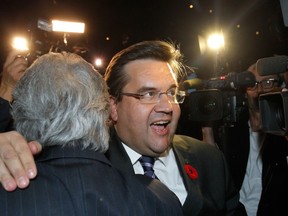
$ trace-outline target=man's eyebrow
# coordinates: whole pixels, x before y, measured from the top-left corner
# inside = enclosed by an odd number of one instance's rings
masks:
[[[149,91],[154,91],[159,90],[159,89],[155,87],[144,86],[140,88],[136,91],[139,93]],[[178,85],[176,84],[171,84],[173,85],[169,85],[171,86],[165,90],[167,90],[175,88],[178,88]]]
[[[139,93],[149,91],[155,91],[158,89],[154,87],[144,86],[140,88],[136,91]]]

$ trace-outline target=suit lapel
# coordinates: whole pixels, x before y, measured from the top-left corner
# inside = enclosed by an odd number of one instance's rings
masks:
[[[105,154],[106,156],[110,161],[113,165],[115,167],[123,172],[131,174],[135,174],[134,170],[129,157],[122,144],[120,139],[118,137],[115,130],[113,129],[111,129],[110,138],[109,148],[108,150]]]
[[[192,165],[193,167],[198,165],[197,157],[193,157],[193,152],[188,152],[179,147],[177,143],[181,141],[175,136],[173,143],[173,149],[176,159],[177,164],[184,183],[186,189],[188,194],[184,204],[183,207],[184,212],[188,213],[188,215],[195,215],[199,213],[202,207],[203,203],[203,197],[201,194],[199,183],[197,179],[191,179],[184,169],[184,165],[187,164]],[[185,142],[182,139],[181,142]]]
[[[193,151],[188,151],[182,148],[181,144],[185,143],[186,141],[177,136],[175,136],[173,143],[173,149],[176,159],[177,164],[184,183],[186,189],[188,193],[187,197],[183,206],[184,215],[197,215],[202,208],[203,204],[203,197],[200,190],[199,183],[197,179],[190,179],[190,178],[185,171],[184,166],[187,163],[193,166],[198,167],[198,161],[196,156],[194,156]],[[134,170],[129,157],[126,152],[124,148],[115,131],[111,131],[111,136],[109,149],[106,153],[106,155],[113,165],[120,170],[127,173],[133,173],[134,175]]]

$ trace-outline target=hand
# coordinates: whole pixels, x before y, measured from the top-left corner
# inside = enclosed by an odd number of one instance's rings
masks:
[[[213,129],[212,127],[202,127],[202,137],[204,138],[202,138],[204,142],[209,143],[207,144],[215,145],[215,143]]]
[[[11,101],[12,99],[12,93],[15,86],[20,79],[24,74],[24,73],[28,66],[28,63],[26,59],[22,56],[21,57],[21,52],[16,50],[12,50],[8,55],[5,61],[1,75],[0,92],[0,97],[4,98],[6,100]]]
[[[29,180],[34,178],[37,174],[36,166],[34,160],[33,155],[39,153],[42,149],[41,145],[36,142],[30,142],[28,143],[22,135],[15,131],[10,131],[12,132],[0,133],[0,180],[5,190],[10,191],[14,191],[17,187],[22,188],[26,188],[29,184]]]

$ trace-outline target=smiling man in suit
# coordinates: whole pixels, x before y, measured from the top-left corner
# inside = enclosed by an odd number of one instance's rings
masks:
[[[235,190],[229,174],[223,154],[220,150],[208,144],[186,136],[175,135],[180,115],[179,103],[182,103],[186,94],[179,90],[178,82],[183,74],[184,64],[182,64],[182,56],[178,49],[171,43],[160,41],[144,41],[131,46],[121,51],[114,56],[108,66],[104,78],[108,85],[111,98],[111,117],[114,127],[112,128],[110,146],[106,154],[110,161],[121,170],[129,173],[144,174],[145,172],[141,165],[141,157],[148,156],[155,160],[153,168],[157,178],[175,193],[181,202],[185,215],[234,215],[239,209],[238,194]]]

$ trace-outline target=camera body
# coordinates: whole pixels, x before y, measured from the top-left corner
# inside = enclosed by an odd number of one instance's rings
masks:
[[[274,92],[262,94],[259,97],[259,106],[262,126],[262,130],[267,133],[283,136],[288,135],[288,94],[287,90],[282,92]],[[263,58],[258,60],[256,64],[257,70],[261,76],[265,76],[275,74],[279,74],[279,77],[287,75],[288,71],[288,56],[275,56]],[[284,82],[287,89],[287,80]]]
[[[250,72],[246,71],[247,72],[235,73],[229,73],[228,75],[217,78],[212,78],[209,80],[203,80],[201,81],[197,80],[196,91],[191,92],[188,97],[189,108],[188,116],[189,120],[202,123],[204,124],[209,123],[217,122],[229,126],[233,126],[235,122],[237,122],[241,112],[246,108],[247,100],[246,92],[245,91],[247,87],[255,85],[255,79],[254,75]],[[190,81],[188,82],[195,84],[195,81]],[[187,82],[185,87],[188,87]]]
[[[191,92],[189,95],[189,113],[188,115],[190,120],[202,123],[206,123],[217,122],[224,124],[228,126],[233,126],[234,123],[238,121],[238,118],[240,114],[245,107],[247,102],[246,93],[233,90],[229,91],[225,90],[225,91],[217,89],[208,89],[206,90],[202,90]]]
[[[288,129],[287,131],[288,121],[288,93],[287,91],[285,92],[275,92],[263,94],[260,95],[259,99],[259,103],[260,113],[262,124],[262,129],[264,132],[271,133],[271,134],[283,136],[288,135]]]

